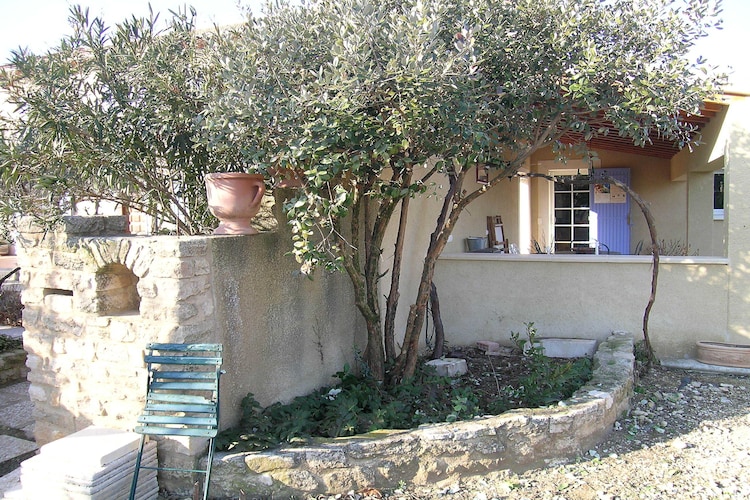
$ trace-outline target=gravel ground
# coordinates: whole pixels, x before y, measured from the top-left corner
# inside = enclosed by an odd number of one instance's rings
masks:
[[[337,498],[359,500],[378,498],[401,500],[442,498],[447,500],[536,499],[564,500],[667,499],[750,499],[750,378],[740,376],[720,375],[656,367],[638,380],[631,410],[617,422],[611,435],[598,446],[565,463],[517,474],[505,471],[465,479],[458,483],[427,488],[405,485],[402,489],[391,491],[374,489],[332,497],[323,496],[318,499]]]

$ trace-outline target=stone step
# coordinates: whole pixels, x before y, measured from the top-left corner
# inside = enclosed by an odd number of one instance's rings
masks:
[[[0,477],[16,469],[25,460],[35,455],[38,448],[35,442],[8,435],[0,435]]]
[[[6,498],[29,500],[41,499],[98,500],[119,500],[127,497],[130,489],[141,436],[131,432],[92,426],[44,445],[39,454],[21,463],[20,490],[6,493]],[[156,470],[146,469],[141,472],[134,497],[139,500],[156,500],[158,493]],[[157,467],[156,441],[150,441],[145,444],[142,466]]]

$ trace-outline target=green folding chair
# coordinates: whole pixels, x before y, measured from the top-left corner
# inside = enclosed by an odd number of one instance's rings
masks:
[[[205,475],[203,486],[203,500],[207,498],[216,437],[219,425],[219,385],[221,373],[223,345],[219,344],[177,344],[149,343],[144,358],[148,372],[146,403],[142,415],[138,417],[135,432],[142,434],[129,499],[134,500],[140,469],[200,473]],[[142,456],[147,436],[184,436],[209,438],[206,469],[190,469],[159,467],[142,465]]]

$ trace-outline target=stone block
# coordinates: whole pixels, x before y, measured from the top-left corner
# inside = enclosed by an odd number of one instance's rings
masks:
[[[279,469],[288,469],[298,465],[298,460],[296,460],[296,455],[271,452],[268,453],[260,452],[259,453],[247,456],[244,461],[248,470],[254,473],[259,474],[273,471]]]
[[[126,233],[127,219],[125,216],[67,216],[62,218],[62,226],[60,232],[67,235],[90,236],[121,235]]]
[[[16,349],[16,350],[0,353],[0,385],[16,381],[25,379],[28,372],[26,364],[27,353],[22,349]]]
[[[499,352],[500,348],[500,344],[496,342],[483,340],[484,341],[477,341],[476,344],[478,348],[487,352]]]
[[[44,297],[44,304],[48,311],[53,313],[70,315],[73,310],[73,295],[63,295],[51,294]]]
[[[108,331],[111,339],[116,342],[133,342],[136,338],[135,330],[133,326],[129,324],[118,321],[112,323]]]
[[[341,449],[314,449],[305,450],[305,460],[309,467],[315,471],[327,469],[333,469],[346,467],[350,466],[346,456]]]
[[[176,256],[187,257],[201,256],[206,255],[208,247],[208,239],[204,236],[196,236],[192,237],[162,238],[159,245],[155,247],[155,251],[158,257],[172,257]]]
[[[178,322],[183,323],[190,319],[195,317],[198,313],[198,309],[193,304],[185,303],[180,303],[175,306],[173,306],[167,316],[176,319]]]
[[[211,266],[209,260],[205,258],[196,258],[194,262],[194,270],[196,276],[207,275],[211,273]]]
[[[458,358],[444,358],[428,361],[426,364],[433,367],[439,376],[458,377],[468,372],[466,360]]]

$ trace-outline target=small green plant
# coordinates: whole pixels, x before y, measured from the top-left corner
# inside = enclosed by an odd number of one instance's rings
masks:
[[[0,352],[4,352],[13,350],[18,349],[23,347],[23,343],[21,339],[14,338],[1,334],[0,335]]]
[[[266,449],[282,443],[306,441],[314,437],[339,437],[365,433],[382,428],[409,429],[423,424],[467,419],[482,413],[477,396],[468,388],[454,385],[451,378],[436,375],[433,369],[425,366],[419,369],[414,377],[395,387],[387,387],[370,376],[356,374],[346,365],[343,370],[336,373],[339,383],[333,387],[322,388],[308,395],[298,397],[286,404],[276,403],[265,408],[261,407],[252,394],[245,396],[242,405],[243,414],[239,427],[222,432],[217,439],[217,446],[221,449],[246,450]]]
[[[515,392],[516,396],[528,406],[532,407],[544,405],[567,398],[578,388],[591,377],[592,363],[589,358],[580,358],[562,362],[554,360],[544,355],[544,348],[536,340],[537,331],[532,321],[526,324],[526,338],[521,338],[519,333],[513,331],[510,338],[518,348],[524,353],[524,357],[527,362],[527,374],[520,379],[519,386]]]
[[[640,376],[646,373],[652,364],[658,364],[658,359],[650,360],[648,348],[644,340],[640,340],[634,344],[634,354],[636,365],[636,370],[639,376]]]
[[[285,443],[305,442],[316,437],[340,437],[366,433],[379,429],[411,429],[423,424],[467,420],[479,415],[499,414],[513,408],[545,405],[568,397],[591,376],[591,361],[587,359],[568,361],[553,360],[544,356],[543,351],[535,342],[536,329],[528,322],[526,339],[515,333],[511,337],[524,354],[526,369],[518,384],[501,384],[493,366],[492,370],[496,383],[496,391],[482,391],[477,389],[476,380],[470,376],[454,379],[437,375],[432,367],[420,363],[415,375],[394,386],[381,383],[365,369],[357,373],[347,366],[335,374],[338,383],[299,397],[286,404],[278,403],[262,408],[251,393],[242,402],[243,415],[239,426],[221,433],[216,441],[219,449],[244,450],[257,450],[270,448]]]

